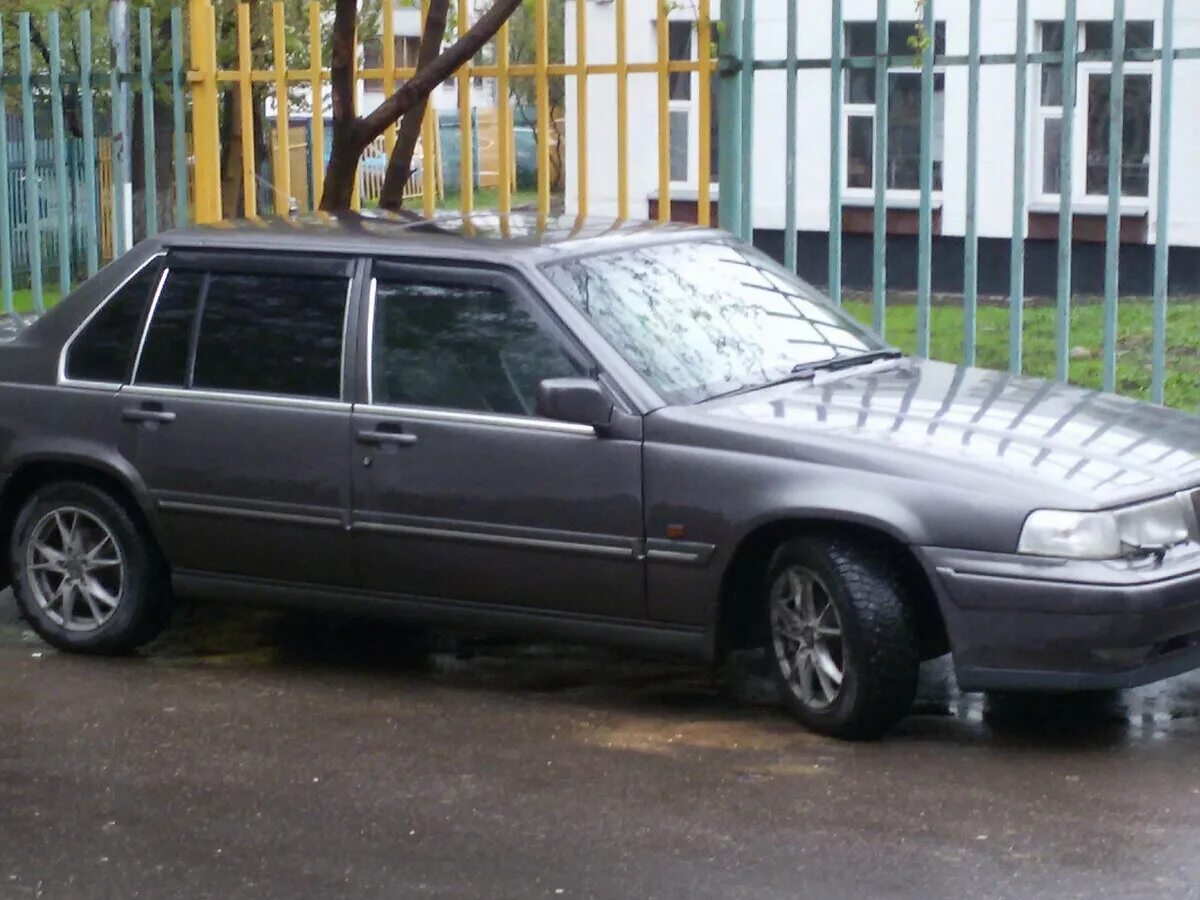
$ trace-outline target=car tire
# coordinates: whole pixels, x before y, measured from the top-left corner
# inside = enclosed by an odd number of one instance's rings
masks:
[[[156,637],[168,623],[173,604],[167,567],[153,539],[122,503],[103,489],[85,482],[58,482],[39,489],[26,502],[17,516],[11,540],[12,583],[20,614],[48,644],[66,651],[103,655],[126,654]]]
[[[889,553],[856,539],[799,537],[780,546],[769,563],[765,588],[768,613],[767,656],[787,707],[809,730],[852,741],[879,738],[910,712],[916,693],[920,661],[919,644],[910,617],[903,585]]]

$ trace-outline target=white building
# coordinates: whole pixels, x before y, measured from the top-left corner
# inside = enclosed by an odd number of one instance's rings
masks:
[[[977,216],[981,238],[1008,240],[1012,234],[1015,145],[1022,140],[1027,148],[1027,234],[1033,240],[1055,237],[1059,204],[1058,152],[1062,118],[1060,73],[1039,65],[1030,67],[1026,133],[1014,139],[1015,81],[1013,65],[984,65],[980,80],[980,178]],[[1160,65],[1127,61],[1122,213],[1123,257],[1129,245],[1152,245],[1157,233],[1155,193],[1159,169]],[[1075,133],[1073,204],[1076,237],[1082,244],[1102,240],[1107,196],[1109,62],[1079,63]],[[968,68],[953,64],[937,71],[934,127],[935,233],[951,238],[965,234],[968,101]],[[800,72],[795,192],[798,231],[827,235],[829,219],[831,84],[828,69]],[[1200,246],[1200,61],[1176,61],[1171,150],[1169,241],[1174,248]],[[782,230],[785,213],[785,75],[768,71],[755,75],[752,206],[755,229]],[[889,232],[900,235],[916,231],[920,70],[907,60],[891,71],[888,184]],[[853,234],[871,230],[873,132],[876,126],[872,71],[846,72],[842,119],[842,184],[844,231]],[[693,215],[698,177],[716,178],[717,137],[711,174],[698,172],[698,76],[679,75],[672,79],[669,122],[673,211],[676,217]],[[656,75],[629,76],[629,198],[631,215],[645,215],[658,190],[658,128]],[[588,176],[589,212],[602,215],[617,213],[616,79],[589,78]],[[800,59],[827,59],[831,53],[831,6],[829,0],[800,3],[797,43]],[[1011,55],[1016,49],[1016,0],[986,0],[982,5],[981,52]],[[657,0],[628,0],[627,54],[630,63],[655,60]],[[755,50],[760,60],[786,57],[786,0],[757,0]],[[956,57],[968,54],[968,0],[936,0],[937,50]],[[588,64],[615,62],[615,10],[611,1],[587,0]],[[1061,49],[1064,0],[1030,0],[1029,51]],[[873,55],[876,0],[844,0],[846,55]],[[1078,0],[1079,50],[1107,49],[1111,40],[1112,0]],[[1126,0],[1129,48],[1160,47],[1162,0]],[[671,58],[696,58],[695,1],[670,5]],[[1176,48],[1200,47],[1200,0],[1177,0],[1175,31]],[[906,41],[918,16],[913,0],[890,0],[893,52],[912,55]],[[577,188],[573,141],[569,141],[567,208],[571,210]],[[574,62],[574,2],[567,3],[567,62]],[[574,91],[568,87],[567,124],[574,124]],[[719,18],[719,0],[712,0],[712,18]]]

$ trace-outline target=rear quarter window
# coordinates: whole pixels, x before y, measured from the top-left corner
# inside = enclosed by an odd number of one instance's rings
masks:
[[[149,262],[110,297],[91,318],[71,343],[66,356],[64,373],[69,380],[119,384],[126,382],[133,361],[144,313],[159,279],[161,261],[156,259]]]

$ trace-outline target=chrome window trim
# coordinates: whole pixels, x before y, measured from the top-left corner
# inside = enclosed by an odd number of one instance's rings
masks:
[[[130,377],[130,384],[136,383],[149,330],[152,324],[163,289],[168,276],[171,271],[169,267],[164,266],[161,276],[151,301],[143,326],[139,341],[132,371]]]
[[[542,418],[499,414],[475,413],[428,407],[397,406],[369,404],[357,408],[356,412],[371,416],[485,426],[578,435],[596,437],[596,429],[592,426]]]
[[[109,294],[105,296],[74,330],[60,351],[57,364],[56,383],[61,386],[70,386],[109,390],[121,387],[121,382],[100,382],[71,379],[66,375],[66,361],[75,340],[109,302],[131,281],[139,275],[149,266],[168,255],[164,251],[153,254],[116,286]],[[154,296],[157,298],[157,288]],[[162,282],[160,277],[159,288]]]
[[[372,277],[370,281],[367,308],[366,352],[367,372],[367,402],[369,407],[374,404],[374,335],[378,282],[377,278]]]
[[[200,389],[193,389],[133,384],[123,388],[123,393],[156,397],[218,401],[320,410],[348,412],[352,409],[352,404],[339,400],[321,400],[297,396]]]
[[[575,541],[442,528],[374,522],[353,522],[351,531],[399,535],[542,550],[569,552],[635,561],[639,559],[638,549],[633,545],[622,546],[581,541]]]

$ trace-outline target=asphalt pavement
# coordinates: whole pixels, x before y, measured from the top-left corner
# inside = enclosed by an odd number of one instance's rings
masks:
[[[780,712],[750,663],[721,673],[690,663],[647,659],[602,649],[520,644],[414,633],[387,623],[187,605],[167,635],[136,657],[108,660],[72,657],[43,646],[17,622],[8,593],[0,595],[0,898],[583,898],[819,898],[1200,897],[1200,676],[1191,675],[1135,692],[1082,697],[992,698],[957,693],[945,662],[928,665],[917,710],[891,737],[874,744],[845,744],[808,734]]]

